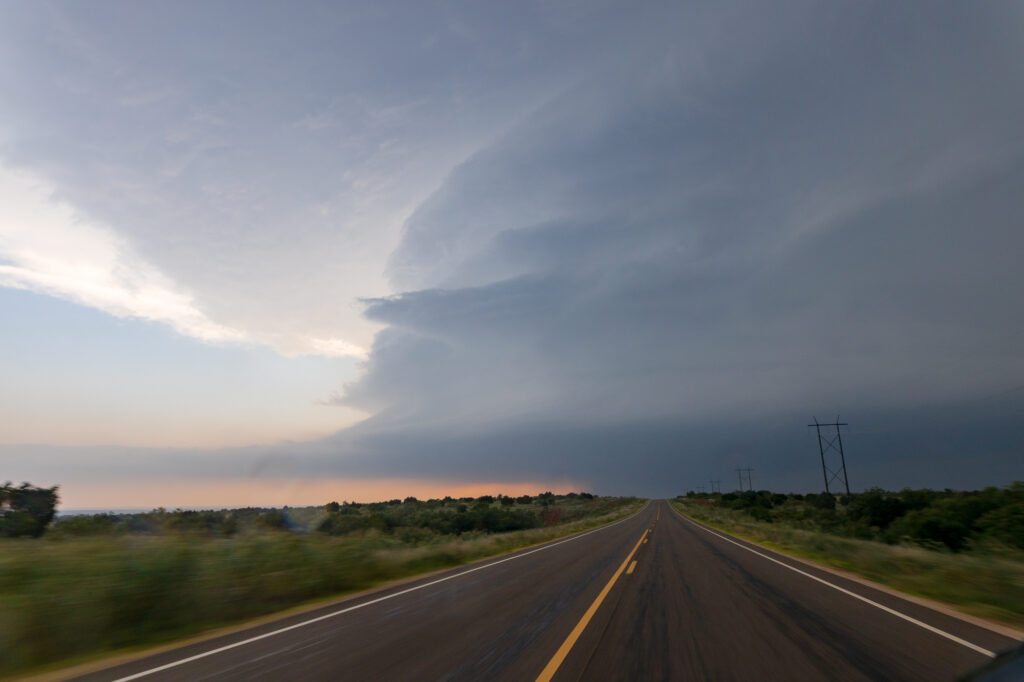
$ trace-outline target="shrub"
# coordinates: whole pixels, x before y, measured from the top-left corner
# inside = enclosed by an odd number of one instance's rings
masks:
[[[58,500],[57,487],[41,488],[25,483],[16,488],[9,481],[0,487],[0,535],[8,537],[26,536],[40,537],[55,516],[55,511]]]
[[[747,509],[746,513],[756,520],[766,522],[771,522],[771,514],[767,509],[762,506],[755,506]]]
[[[823,492],[816,496],[813,504],[817,509],[834,510],[836,505],[836,499],[834,495],[829,492]]]
[[[287,529],[288,525],[288,520],[286,515],[283,511],[274,509],[266,512],[260,515],[257,520],[258,524],[264,528],[280,530]]]
[[[1017,548],[1024,549],[1024,502],[1017,502],[989,512],[980,518],[977,523],[978,528],[995,539]]]
[[[868,491],[853,498],[848,506],[847,513],[854,520],[863,520],[869,525],[884,530],[894,521],[905,514],[908,510],[906,504],[898,498],[887,494],[879,488],[873,488]]]
[[[959,551],[964,548],[970,531],[969,527],[957,519],[934,507],[911,511],[890,526],[890,536],[894,535],[898,538],[908,537],[916,542],[925,546],[934,545],[944,545],[952,551]]]

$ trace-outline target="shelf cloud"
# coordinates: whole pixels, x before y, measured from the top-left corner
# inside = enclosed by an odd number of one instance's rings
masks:
[[[569,481],[605,492],[672,494],[693,477],[719,478],[742,463],[777,488],[814,489],[816,444],[806,439],[809,419],[840,414],[850,422],[851,482],[866,485],[985,485],[1020,477],[1024,356],[1020,255],[1024,250],[1024,78],[1024,15],[1014,4],[874,3],[741,3],[517,4],[515,11],[463,5],[315,9],[316,22],[257,3],[240,18],[211,7],[195,14],[161,10],[176,29],[194,28],[197,48],[155,37],[158,60],[141,60],[138,45],[104,42],[103,26],[65,6],[45,20],[53,47],[29,73],[2,73],[21,103],[0,145],[0,284],[61,297],[117,315],[156,320],[203,342],[265,344],[285,356],[316,354],[360,361],[330,395],[309,396],[311,408],[370,416],[325,439],[191,453],[156,449],[76,460],[71,450],[38,450],[82,473],[78,460],[108,472],[115,461],[137,479],[146,471],[239,479],[259,461],[284,465],[282,476],[453,481]],[[128,35],[144,35],[154,18],[118,14]],[[924,461],[944,463],[914,479]]]

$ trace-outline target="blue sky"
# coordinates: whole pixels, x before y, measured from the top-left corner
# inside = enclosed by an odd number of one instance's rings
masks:
[[[1024,86],[1024,14],[1016,3],[936,3],[925,13],[910,3],[600,3],[177,3],[156,8],[118,2],[41,2],[0,8],[0,210],[1,477],[61,486],[67,505],[153,504],[320,503],[318,498],[546,485],[665,496],[754,465],[766,487],[815,490],[816,447],[804,428],[810,417],[841,414],[849,421],[853,486],[980,486],[1022,478],[1024,354],[1021,288]]]
[[[337,388],[356,374],[356,359],[315,356],[285,357],[264,346],[218,347],[181,335],[161,324],[134,319],[120,319],[97,310],[29,292],[0,288],[0,305],[6,314],[0,324],[0,351],[8,364],[5,374],[3,441],[9,443],[43,443],[57,445],[108,445],[201,447],[271,443],[289,439],[325,437],[337,430],[342,414],[324,404]]]

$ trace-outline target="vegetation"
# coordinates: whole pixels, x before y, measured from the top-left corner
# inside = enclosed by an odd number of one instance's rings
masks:
[[[58,499],[57,488],[39,488],[24,482],[20,487],[14,487],[9,481],[0,486],[0,537],[18,537],[23,536],[40,537],[54,517]]]
[[[58,518],[44,537],[0,539],[0,676],[22,672],[31,667],[167,640],[307,602],[369,587],[383,582],[499,554],[600,525],[636,510],[642,502],[634,498],[605,498],[585,494],[555,495],[547,493],[537,496],[468,498],[419,501],[413,498],[373,504],[332,503],[323,507],[208,511],[159,510],[138,514],[106,514]]]
[[[878,489],[839,498],[827,493],[807,495],[781,494],[765,491],[719,494],[688,494],[672,501],[686,515],[731,533],[794,554],[836,566],[912,594],[944,601],[966,612],[1003,621],[1018,626],[1024,625],[1024,484],[1017,482],[1007,487],[968,492],[920,490],[885,491]]]
[[[1005,488],[988,487],[981,491],[961,491],[903,490],[899,492],[887,492],[878,488],[840,498],[828,493],[802,495],[752,491],[712,495],[688,493],[686,498],[719,507],[740,511],[759,521],[787,524],[794,527],[848,537],[880,541],[890,544],[912,542],[930,549],[946,549],[955,552],[979,548],[1024,550],[1024,483],[1016,482]]]

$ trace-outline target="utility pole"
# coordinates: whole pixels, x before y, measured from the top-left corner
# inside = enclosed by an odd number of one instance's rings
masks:
[[[710,480],[711,490],[712,493],[720,493],[721,491],[720,484],[720,480]]]
[[[754,469],[749,468],[736,468],[739,480],[739,489],[742,493],[745,489],[751,491],[753,490],[751,473]],[[746,482],[746,488],[744,485]]]
[[[845,488],[846,496],[850,496],[850,490],[848,480],[840,427],[849,425],[845,423],[839,423],[837,414],[836,422],[827,424],[821,424],[814,417],[814,424],[809,424],[808,427],[812,426],[816,427],[826,492],[831,493],[830,484],[840,478]],[[834,428],[834,436],[827,432],[823,435],[821,427],[829,427]],[[826,453],[830,453],[831,467],[826,461]],[[835,460],[835,453],[839,456],[838,466]]]

